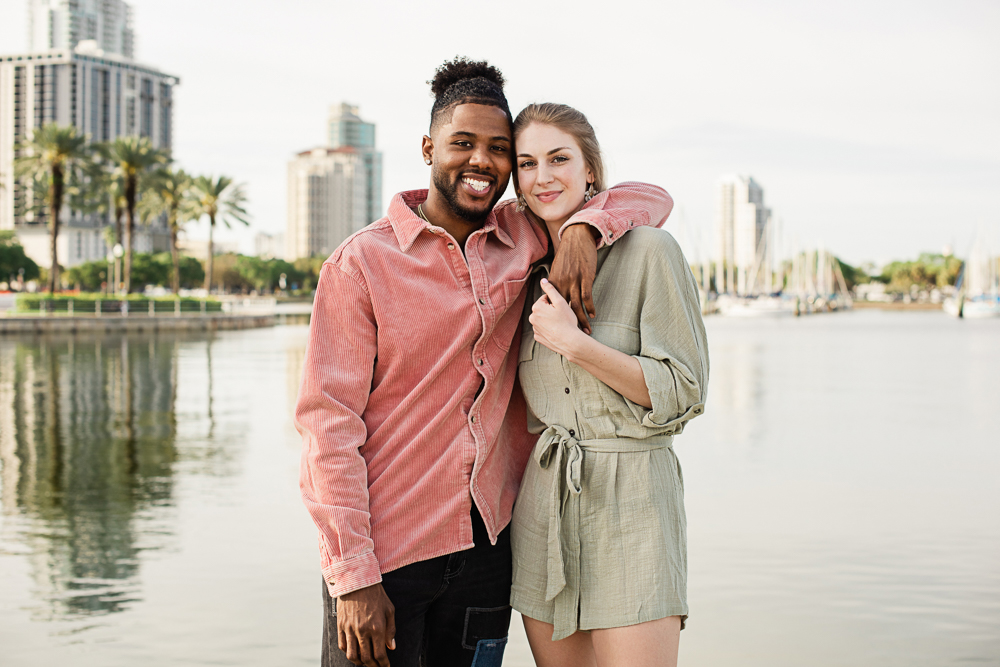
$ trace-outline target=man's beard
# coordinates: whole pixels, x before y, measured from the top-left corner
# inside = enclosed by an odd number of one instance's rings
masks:
[[[433,183],[437,191],[441,194],[452,211],[459,217],[469,223],[480,225],[485,222],[495,205],[500,199],[506,189],[506,182],[502,186],[497,182],[496,191],[488,207],[481,211],[464,207],[458,200],[458,190],[461,177],[457,178],[454,182],[448,182],[446,173],[435,170],[433,174]]]

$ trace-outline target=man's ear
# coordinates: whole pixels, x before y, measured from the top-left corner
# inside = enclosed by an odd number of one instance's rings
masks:
[[[423,156],[424,162],[430,166],[433,162],[433,141],[428,135],[423,135],[421,150]]]

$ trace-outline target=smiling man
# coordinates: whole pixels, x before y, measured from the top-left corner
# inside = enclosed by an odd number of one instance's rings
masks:
[[[509,201],[498,205],[512,172],[512,121],[499,71],[485,63],[458,59],[440,67],[431,85],[435,96],[429,135],[423,138],[422,155],[431,169],[431,188],[396,194],[386,216],[347,239],[324,264],[316,294],[296,422],[304,440],[301,479],[302,498],[319,530],[325,605],[323,665],[415,666],[500,665],[510,618],[511,559],[508,524],[524,467],[536,438],[527,432],[523,398],[515,381],[520,336],[518,332],[529,269],[548,252],[548,237]],[[632,183],[599,194],[565,224],[551,279],[567,297],[585,329],[596,265],[596,244],[613,242],[635,225],[662,224],[673,204],[661,188]]]

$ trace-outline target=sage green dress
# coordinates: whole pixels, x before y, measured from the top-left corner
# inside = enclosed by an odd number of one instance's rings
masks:
[[[593,337],[603,343],[635,357],[640,362],[653,405],[652,410],[631,402],[586,371],[536,342],[526,317],[533,302],[541,296],[540,272],[532,278],[519,357],[519,377],[529,410],[529,430],[541,435],[527,467],[512,518],[513,579],[511,605],[522,614],[554,625],[553,641],[565,638],[576,631],[625,626],[677,615],[686,617],[686,527],[681,469],[672,447],[673,437],[682,432],[686,422],[703,412],[709,368],[707,342],[695,280],[677,242],[664,230],[642,227],[629,232],[609,248],[600,249],[593,297],[598,316],[592,323]]]

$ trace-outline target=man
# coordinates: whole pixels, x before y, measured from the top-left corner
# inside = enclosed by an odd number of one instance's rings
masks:
[[[458,59],[441,67],[431,86],[436,95],[429,135],[423,138],[422,153],[431,170],[430,189],[399,193],[392,199],[387,216],[349,238],[324,264],[317,291],[296,421],[304,440],[301,483],[303,499],[317,525],[325,585],[324,665],[394,666],[500,664],[510,618],[511,561],[507,523],[534,437],[527,434],[523,399],[515,384],[519,342],[518,331],[530,266],[548,252],[545,232],[507,202],[495,208],[512,173],[512,120],[499,71],[487,64]],[[585,329],[596,262],[594,229],[607,244],[635,225],[660,224],[673,206],[668,194],[654,187],[631,183],[599,195],[565,225],[551,280],[563,289]]]

